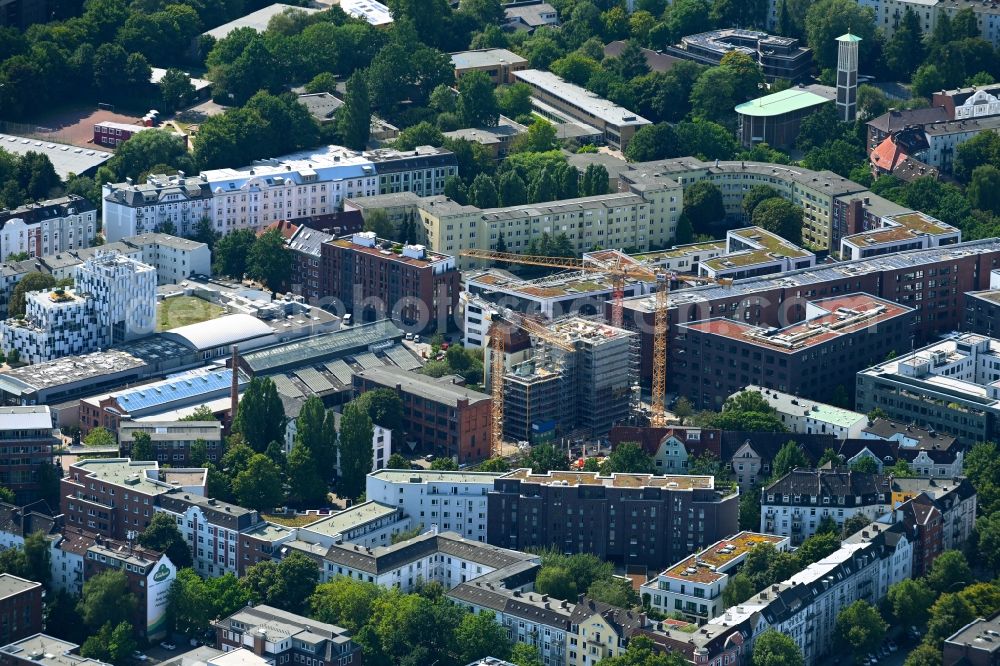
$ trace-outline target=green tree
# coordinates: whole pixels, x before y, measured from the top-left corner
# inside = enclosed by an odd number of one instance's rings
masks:
[[[287,248],[283,237],[277,229],[270,229],[258,237],[250,248],[247,258],[247,273],[251,279],[261,282],[274,292],[281,290],[287,283],[291,275],[293,258],[291,252]]]
[[[50,545],[43,532],[37,531],[26,536],[23,546],[24,563],[26,578],[47,585],[51,576],[50,557]]]
[[[176,170],[183,170],[189,173],[196,171],[194,164],[187,150],[186,142],[179,136],[164,130],[154,129],[141,132],[121,144],[116,148],[114,157],[105,164],[119,182],[127,177],[137,179],[156,165],[168,165]]]
[[[576,583],[568,569],[560,566],[550,566],[541,568],[536,576],[535,587],[539,593],[546,594],[558,599],[575,599],[578,592]]]
[[[972,572],[965,557],[959,550],[948,550],[936,558],[924,578],[926,585],[938,593],[953,592],[959,586],[966,586],[974,580]]]
[[[992,132],[981,132],[958,146],[955,156],[953,170],[956,177],[963,182],[969,182],[975,170],[981,166],[988,165],[1000,168],[1000,136]]]
[[[863,456],[851,464],[850,469],[855,472],[871,474],[878,473],[878,463],[872,456]]]
[[[337,438],[335,426],[335,418],[332,413],[328,412],[318,396],[310,396],[303,404],[296,422],[295,445],[302,445],[314,464],[321,481],[332,478],[336,464],[337,450]],[[298,461],[301,462],[301,454]]]
[[[610,178],[606,168],[602,165],[596,164],[589,164],[583,174],[580,192],[580,196],[593,196],[605,194],[609,191]]]
[[[317,586],[309,601],[313,617],[320,621],[345,627],[356,636],[366,624],[372,613],[372,608],[375,602],[385,591],[380,586],[338,575],[328,582]]]
[[[18,281],[12,292],[8,307],[8,313],[11,318],[16,318],[25,315],[25,297],[27,293],[44,290],[55,286],[56,282],[55,278],[50,274],[38,272],[30,272]]]
[[[245,574],[240,580],[240,585],[249,597],[251,603],[272,605],[291,613],[303,613],[316,589],[319,577],[319,570],[314,561],[306,555],[297,551],[289,554],[279,562],[263,561],[248,568]]]
[[[370,136],[371,120],[371,106],[367,81],[365,73],[357,70],[347,81],[343,106],[337,112],[337,125],[346,146],[355,150],[363,150],[366,146]]]
[[[305,86],[305,91],[311,94],[324,93],[335,93],[337,90],[337,80],[335,75],[330,72],[321,72],[312,78]]]
[[[741,493],[740,497],[738,519],[738,523],[741,530],[759,531],[760,527],[760,498],[761,490],[759,486],[755,486],[749,493]]]
[[[282,487],[281,472],[277,465],[268,457],[264,454],[256,453],[250,459],[247,469],[236,474],[232,482],[233,491],[240,505],[259,510],[270,509],[281,504],[284,497]]]
[[[442,471],[454,471],[458,469],[458,467],[454,460],[449,456],[444,456],[435,459],[432,463],[430,468],[433,470]]]
[[[712,414],[700,418],[704,427],[713,427],[725,430],[735,430],[755,432],[785,432],[785,428],[773,407],[762,397],[758,391],[744,391],[727,399],[723,406],[722,412],[718,414]]]
[[[323,506],[328,503],[328,488],[310,449],[305,446],[300,442],[296,442],[288,456],[288,477],[292,498],[301,506],[310,507]]]
[[[986,563],[994,573],[1000,570],[1000,514],[981,515],[976,522],[976,532],[978,537],[979,551],[984,557]]]
[[[934,92],[941,90],[945,87],[946,80],[938,68],[935,64],[923,64],[917,69],[912,78],[912,89],[915,94],[921,97],[930,98]]]
[[[742,573],[737,573],[731,578],[726,586],[723,590],[723,603],[725,608],[729,608],[733,606],[738,605],[751,598],[756,592],[749,577]]]
[[[466,127],[492,127],[497,125],[499,117],[499,111],[495,94],[494,85],[488,74],[478,71],[473,71],[462,76],[458,82],[459,93],[457,103],[457,111]]]
[[[568,459],[564,454],[558,451],[550,444],[540,444],[533,447],[524,461],[525,465],[530,466],[534,474],[544,474],[550,471],[564,470],[568,468]]]
[[[89,433],[83,438],[83,443],[88,446],[99,447],[111,447],[115,445],[115,437],[111,432],[102,426],[98,426],[91,429]]]
[[[977,502],[981,515],[991,515],[1000,509],[1000,455],[995,442],[978,442],[966,454],[964,464],[964,473],[976,489],[977,493]]]
[[[84,583],[82,596],[77,606],[77,612],[87,627],[94,631],[107,624],[115,626],[128,620],[136,606],[137,600],[134,594],[130,592],[127,579],[123,571],[117,570],[105,570],[93,576]]]
[[[156,461],[156,452],[151,437],[147,432],[141,431],[136,431],[133,436],[133,442],[129,457],[134,461]]]
[[[776,480],[781,478],[793,470],[798,467],[808,467],[809,463],[801,447],[795,441],[790,440],[781,448],[775,456],[772,462],[772,478]]]
[[[250,382],[240,401],[233,425],[233,432],[241,435],[246,443],[256,452],[264,452],[271,441],[283,441],[285,432],[285,423],[284,408],[273,381],[266,377],[255,377]]]
[[[639,129],[631,139],[625,151],[625,158],[632,162],[642,162],[663,159],[679,155],[679,145],[676,133],[673,127],[666,122],[653,125],[647,125]]]
[[[213,272],[239,279],[243,278],[247,271],[247,263],[250,252],[257,238],[253,230],[247,229],[239,229],[226,234],[216,242],[213,251]]]
[[[842,528],[839,526],[834,518],[830,516],[823,516],[817,525],[816,532],[818,534],[831,534],[838,535],[842,533]]]
[[[384,209],[373,209],[366,212],[364,218],[364,230],[374,232],[377,238],[386,239],[390,239],[396,236],[396,230]]]
[[[629,579],[617,577],[595,580],[586,591],[587,597],[610,605],[622,608],[631,608],[639,605],[639,599]]]
[[[894,616],[903,627],[923,626],[928,617],[928,611],[936,596],[933,590],[914,579],[906,579],[889,587],[886,598]]]
[[[967,193],[969,200],[973,207],[991,212],[995,214],[1000,214],[1000,169],[992,165],[982,165],[975,168],[972,173],[971,180],[968,186]]]
[[[527,132],[517,136],[514,140],[512,148],[516,152],[529,152],[540,153],[553,150],[557,147],[556,132],[556,127],[544,119],[536,118],[529,127]]]
[[[753,224],[778,235],[796,245],[801,245],[801,237],[803,214],[802,209],[784,198],[776,197],[761,202],[754,208],[751,220]]]
[[[206,405],[200,405],[192,413],[187,416],[183,417],[177,420],[184,421],[196,421],[217,422],[218,420],[210,407]]]
[[[531,88],[527,84],[521,83],[517,83],[507,86],[502,86],[496,89],[497,106],[500,112],[504,115],[511,118],[516,118],[530,114],[532,109],[531,100]]]
[[[498,186],[499,191],[498,193],[500,205],[505,207],[510,206],[521,205],[528,202],[528,195],[527,186],[521,176],[515,171],[508,171],[499,175]],[[498,251],[504,251],[499,249],[501,235],[498,239]]]
[[[405,470],[410,470],[410,462],[405,457],[398,453],[392,453],[386,463],[385,467],[386,469]]]
[[[515,643],[511,652],[509,660],[516,666],[543,666],[543,664],[538,649],[525,643]]]
[[[755,641],[753,651],[753,666],[804,666],[804,661],[801,651],[791,637],[774,629],[767,629]]]
[[[972,607],[957,593],[943,593],[933,604],[930,608],[926,634],[924,639],[925,643],[936,647],[941,645],[942,641],[963,626],[969,623],[976,617]]]
[[[169,514],[157,512],[153,516],[148,526],[139,534],[138,541],[143,546],[165,554],[177,568],[192,567],[192,559],[191,550],[184,538],[177,528],[174,520]]]
[[[756,207],[764,201],[780,196],[779,192],[770,186],[763,184],[758,184],[750,188],[744,195],[741,204],[741,208],[744,216],[747,220],[751,220]]]
[[[839,549],[840,545],[840,538],[838,534],[834,533],[818,533],[806,538],[795,553],[799,561],[801,567],[805,567],[826,557]]]
[[[601,475],[608,475],[615,473],[655,473],[655,467],[651,456],[646,453],[639,444],[632,442],[626,442],[616,446],[601,466]]]
[[[903,666],[941,666],[942,662],[942,650],[938,647],[926,644],[920,644],[907,657]]]
[[[175,630],[189,637],[202,637],[210,628],[212,621],[219,617],[226,617],[248,603],[249,598],[240,587],[238,579],[230,572],[222,576],[203,579],[190,568],[179,569],[168,595],[167,613]]]
[[[858,600],[840,612],[837,617],[836,628],[838,639],[851,648],[857,658],[876,649],[881,643],[888,627],[875,608],[866,601]]]
[[[158,84],[160,93],[161,104],[167,113],[186,107],[193,98],[195,91],[188,74],[176,68],[169,68]]]
[[[817,467],[821,467],[828,463],[832,463],[835,466],[839,465],[841,459],[834,449],[828,447],[824,451],[822,455],[819,459],[816,464]]]
[[[341,420],[339,437],[340,447],[340,477],[338,481],[338,494],[343,497],[356,498],[364,492],[365,484],[365,476],[372,470],[372,441],[374,432],[371,418],[362,406],[352,402],[345,406]]]
[[[479,173],[474,179],[468,190],[468,198],[471,205],[484,209],[497,207],[499,204],[499,197],[496,185],[492,177],[483,173]]]
[[[919,16],[907,5],[902,18],[888,42],[884,51],[885,64],[892,73],[901,80],[912,75],[923,61],[925,57],[925,51],[921,26]]]
[[[813,49],[814,60],[820,68],[835,68],[837,60],[837,37],[849,32],[861,38],[859,60],[862,65],[868,62],[877,45],[874,12],[870,7],[862,7],[848,0],[818,0],[809,7],[805,20],[805,28],[808,45]]]
[[[717,25],[736,26],[747,28],[754,27],[762,28],[766,27],[767,2],[763,0],[717,0],[712,4],[711,15],[712,19]]]
[[[726,215],[720,190],[713,184],[707,181],[700,181],[684,189],[683,214],[689,219],[696,233],[710,233],[712,223],[722,220]]]
[[[492,656],[498,659],[505,659],[510,655],[511,643],[507,636],[507,630],[497,621],[494,612],[487,610],[476,613],[469,613],[465,614],[455,631],[455,640],[461,651],[461,661],[466,664],[487,656]]]

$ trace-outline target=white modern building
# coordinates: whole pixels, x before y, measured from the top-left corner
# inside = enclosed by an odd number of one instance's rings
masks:
[[[419,524],[425,529],[439,529],[446,532],[454,532],[471,541],[486,542],[487,493],[493,489],[493,481],[499,474],[488,472],[383,469],[368,475],[366,481],[366,498],[387,505],[400,507],[410,518],[414,525]]]
[[[729,573],[734,573],[742,564],[751,550],[761,544],[770,544],[780,551],[788,551],[791,541],[786,537],[744,531],[716,543],[700,552],[690,556],[661,572],[641,586],[640,593],[644,601],[648,598],[651,607],[665,614],[682,613],[688,621],[703,624],[725,611],[722,594],[729,581]]]
[[[175,284],[193,275],[211,275],[211,253],[206,243],[200,242],[163,233],[149,233],[124,239],[125,242],[140,249],[141,253],[139,257],[141,261],[155,267],[159,284]]]
[[[156,320],[156,271],[153,267],[115,252],[97,254],[77,268],[74,289],[57,288],[27,294],[24,319],[8,319],[0,324],[0,342],[5,350],[16,350],[23,360],[36,363],[65,356],[91,352],[154,332]]]
[[[864,437],[863,431],[869,423],[866,415],[831,405],[798,397],[791,394],[750,384],[745,390],[756,391],[775,409],[782,422],[790,432],[808,434],[831,434],[842,440],[848,438],[855,439]]]
[[[322,518],[296,530],[296,539],[309,545],[318,551],[331,548],[339,544],[353,545],[364,548],[372,548],[391,545],[393,536],[411,529],[411,520],[399,507],[368,500],[330,516]]]
[[[88,247],[92,244],[95,237],[97,224],[97,211],[95,205],[78,195],[69,195],[60,198],[27,204],[12,210],[0,210],[0,258],[26,253],[30,257],[34,257]]]

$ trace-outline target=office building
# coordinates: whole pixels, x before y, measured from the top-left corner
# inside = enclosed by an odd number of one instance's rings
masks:
[[[218,464],[223,452],[222,424],[217,421],[126,421],[119,422],[117,431],[120,457],[130,457],[131,449],[137,433],[144,433],[150,436],[158,462],[178,466],[186,466],[190,464],[193,447],[198,444],[204,447],[204,454],[208,462]]]
[[[1000,341],[978,334],[960,333],[936,343],[868,368],[857,373],[856,405],[859,411],[867,412],[878,407],[891,419],[924,427],[955,436],[965,445],[993,439],[997,432],[997,419],[1000,414]]]
[[[671,372],[677,385],[697,408],[719,409],[729,396],[754,383],[813,400],[830,401],[837,392],[851,394],[856,371],[883,358],[911,334],[914,310],[867,294],[853,294],[808,302],[804,321],[780,329],[749,324],[719,316],[705,320],[679,324],[677,338],[669,347]]]
[[[489,457],[490,396],[457,384],[459,378],[446,376],[438,379],[405,370],[386,366],[364,369],[354,374],[353,385],[356,394],[379,388],[395,389],[403,401],[403,431],[399,437],[415,441],[422,450],[438,455],[450,456],[461,462],[480,460]]]
[[[363,661],[361,646],[354,641],[346,629],[265,605],[244,607],[226,618],[215,620],[212,624],[216,632],[216,647],[226,653],[244,648],[274,664],[294,663],[298,664],[321,663],[331,666],[342,666]]]
[[[988,618],[978,618],[967,624],[944,640],[942,666],[957,666],[961,665],[976,666],[994,666],[1000,662],[1000,613],[995,613]]]
[[[5,258],[14,255],[26,254],[30,257],[37,257],[89,247],[94,243],[97,227],[97,211],[94,204],[77,195],[69,195],[58,198],[24,205],[11,210],[0,210],[0,255]]]
[[[783,79],[795,83],[808,78],[813,51],[799,45],[799,39],[768,34],[763,32],[734,28],[726,28],[682,37],[680,43],[665,47],[664,52],[675,57],[693,61],[706,66],[718,66],[726,54],[734,52],[745,54],[759,64],[767,82]]]
[[[851,34],[847,33],[838,38],[837,86],[836,95],[838,115],[843,122],[853,122],[857,114],[858,58],[858,51],[861,38]]]
[[[12,490],[20,504],[28,504],[42,497],[44,473],[58,473],[53,466],[53,447],[62,444],[54,428],[53,416],[48,405],[0,407],[0,486]]]
[[[601,559],[614,561],[624,566],[663,567],[736,531],[737,493],[727,494],[715,488],[713,476],[656,476],[637,474],[616,474],[601,476],[594,472],[553,472],[535,475],[527,468],[507,473],[494,481],[494,489],[488,495],[487,543],[509,548],[522,549],[555,547],[566,553],[592,553]]]
[[[780,149],[789,149],[795,144],[802,121],[836,98],[835,91],[827,86],[813,84],[808,86],[801,86],[766,95],[740,104],[735,107],[738,120],[738,134],[743,147],[750,147],[763,142]]]
[[[425,530],[437,529],[444,532],[454,532],[471,541],[486,542],[487,493],[493,488],[493,480],[500,474],[488,472],[405,470],[382,469],[367,475],[365,497],[370,501],[401,508],[414,524],[421,524]]]
[[[0,335],[5,349],[17,351],[23,360],[36,363],[70,355],[86,353],[149,334],[155,331],[156,272],[153,267],[115,252],[96,254],[77,268],[74,289],[57,288],[26,294],[25,319],[8,319],[0,324]]]
[[[447,329],[458,303],[460,275],[453,256],[432,252],[422,245],[404,245],[377,238],[374,232],[361,232],[351,236],[323,243],[320,247],[320,279],[322,297],[335,297],[357,322],[365,322],[390,317],[404,328],[416,332]]]
[[[758,392],[769,405],[775,409],[783,424],[791,433],[820,434],[831,434],[839,440],[861,438],[865,436],[864,431],[871,426],[866,415],[824,403],[808,400],[795,395],[772,389],[764,388],[754,385],[747,385],[745,390]]]
[[[651,607],[664,614],[682,613],[686,620],[703,625],[710,619],[718,616],[725,610],[722,594],[729,581],[730,573],[735,573],[742,564],[749,552],[759,545],[770,544],[780,551],[789,551],[790,543],[788,538],[766,534],[743,531],[724,539],[664,570],[641,586],[640,593],[644,600],[648,599]]]
[[[5,645],[38,633],[43,629],[43,589],[40,583],[24,579],[4,572],[0,577],[0,641]]]
[[[451,60],[454,67],[456,80],[470,72],[478,71],[486,73],[494,84],[498,85],[514,83],[513,73],[524,70],[529,68],[528,60],[506,49],[498,48],[487,48],[451,53]]]
[[[780,479],[765,486],[761,492],[761,532],[790,537],[792,544],[797,546],[816,532],[820,522],[825,518],[833,519],[840,529],[846,520],[860,514],[874,521],[892,506],[892,478],[876,474],[853,471],[847,468],[826,468],[816,469],[795,469]]]
[[[615,149],[624,151],[635,132],[643,126],[651,124],[650,121],[583,88],[568,82],[551,73],[534,69],[513,72],[514,79],[532,87],[532,104],[538,112],[558,122],[575,121],[595,128],[599,133],[603,142]]]

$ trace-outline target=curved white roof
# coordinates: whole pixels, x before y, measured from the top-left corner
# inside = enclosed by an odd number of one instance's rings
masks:
[[[251,340],[270,335],[274,332],[267,323],[251,315],[245,314],[232,314],[172,329],[162,334],[199,351],[207,350]]]

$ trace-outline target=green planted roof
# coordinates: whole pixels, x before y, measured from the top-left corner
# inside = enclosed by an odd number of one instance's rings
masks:
[[[736,106],[735,111],[739,114],[758,117],[768,117],[780,115],[820,105],[831,100],[809,91],[798,88],[791,88],[752,100]]]

